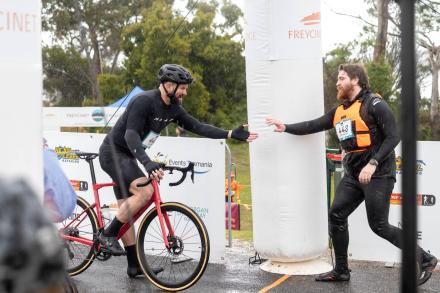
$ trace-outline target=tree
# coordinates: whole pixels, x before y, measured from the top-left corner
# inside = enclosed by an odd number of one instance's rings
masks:
[[[98,79],[99,87],[103,97],[104,104],[106,105],[110,104],[120,97],[124,96],[129,89],[124,86],[124,81],[121,75],[113,74],[108,74],[104,73],[104,74],[99,75]]]
[[[55,103],[60,106],[80,106],[85,98],[90,96],[92,92],[92,82],[88,73],[89,71],[89,65],[86,59],[80,56],[78,52],[73,49],[64,50],[64,49],[58,46],[52,47],[43,47],[42,53],[43,55],[43,59],[44,89],[51,100],[51,103]]]
[[[375,63],[379,63],[385,60],[388,29],[388,18],[389,20],[388,4],[389,0],[376,0],[378,26],[374,47],[373,60]]]
[[[136,22],[141,11],[140,7],[147,7],[151,6],[152,0],[122,0],[118,1],[104,0],[97,1],[89,0],[80,0],[76,1],[64,0],[42,0],[42,14],[43,30],[51,32],[54,36],[56,41],[64,48],[73,48],[79,52],[86,59],[89,64],[89,75],[92,82],[92,95],[98,105],[103,105],[102,95],[99,90],[98,81],[98,75],[103,73],[103,67],[107,65],[111,73],[116,69],[120,52],[120,48],[121,34],[124,27],[129,23]]]
[[[440,30],[440,15],[438,11],[440,11],[440,3],[436,1],[425,0],[420,2],[417,8],[418,14],[422,17],[418,18],[417,24],[418,38],[418,44],[425,49],[424,56],[426,57],[425,61],[428,65],[432,78],[430,103],[429,112],[429,123],[432,130],[431,133],[431,139],[440,140],[439,109],[439,82],[440,60],[440,45],[436,45],[434,41],[431,39],[430,35]]]
[[[369,64],[369,71],[377,73],[379,69],[379,76],[385,77],[384,73],[389,70],[385,68],[390,67],[394,82],[393,88],[390,93],[392,98],[389,102],[396,114],[399,108],[398,106],[400,99],[400,59],[401,45],[400,41],[401,37],[400,24],[400,8],[395,1],[385,0],[364,0],[369,7],[368,13],[378,21],[375,24],[359,16],[348,15],[362,20],[365,24],[362,37],[363,41],[358,41],[359,57],[365,63]],[[436,45],[429,38],[429,34],[440,29],[440,22],[439,18],[440,4],[438,1],[426,0],[416,1],[416,11],[418,46],[417,50],[420,56],[427,56],[427,58],[417,58],[416,91],[416,97],[421,104],[422,95],[420,86],[430,73],[433,78],[431,93],[430,118],[430,124],[434,131],[424,131],[421,139],[440,139],[440,126],[438,126],[438,66],[436,69]],[[377,79],[381,83],[390,81]],[[425,111],[422,106],[420,111]],[[368,54],[372,50],[372,56]],[[374,78],[373,73],[369,76]],[[434,136],[426,137],[429,134]],[[438,131],[433,129],[438,127]],[[419,121],[425,121],[424,118]],[[425,63],[429,63],[428,67]]]
[[[216,24],[214,19],[219,9],[219,4],[215,1],[198,3],[195,7],[189,4],[190,8],[194,7],[191,22],[178,13],[173,13],[170,5],[162,0],[157,0],[150,9],[143,12],[140,22],[128,26],[124,32],[122,46],[124,53],[128,58],[124,61],[126,84],[138,84],[144,88],[158,87],[157,72],[161,65],[165,63],[173,63],[180,64],[190,69],[196,80],[184,101],[185,108],[201,120],[225,127],[231,126],[236,123],[244,122],[246,98],[245,85],[245,69],[242,43],[231,40],[231,36],[236,34],[236,30],[238,18],[241,14],[232,8],[225,2],[222,10],[229,13],[224,23]]]

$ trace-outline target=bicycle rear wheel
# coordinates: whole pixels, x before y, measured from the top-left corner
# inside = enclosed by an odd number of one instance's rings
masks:
[[[59,229],[61,236],[65,235],[93,240],[98,230],[98,224],[97,217],[94,211],[84,198],[78,197],[75,209],[72,215],[61,223],[57,224],[57,228]],[[95,257],[93,246],[86,245],[77,241],[64,239],[64,251],[66,268],[69,275],[74,276],[80,274],[92,264]]]
[[[156,286],[164,290],[171,291],[178,291],[187,289],[196,283],[203,274],[208,264],[210,248],[208,233],[204,224],[198,215],[190,208],[182,204],[173,202],[161,204],[161,211],[168,215],[175,236],[171,237],[167,231],[167,233],[171,248],[167,248],[164,242],[157,212],[155,208],[149,211],[140,224],[137,239],[137,253],[139,262],[144,273],[151,282]]]
[[[63,287],[63,291],[61,292],[68,293],[78,293],[78,290],[73,280],[70,276],[66,274],[65,279],[65,280]]]

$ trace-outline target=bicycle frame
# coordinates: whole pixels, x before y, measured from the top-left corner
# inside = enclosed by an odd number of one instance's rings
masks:
[[[165,226],[166,225],[170,236],[175,236],[168,216],[166,213],[162,213],[160,207],[162,203],[158,183],[156,180],[152,180],[151,183],[153,187],[153,194],[150,200],[139,210],[133,215],[132,220],[124,224],[121,228],[117,236],[118,241],[122,237],[140,216],[154,203],[155,207],[157,211],[162,234],[164,242],[167,248],[170,248]],[[86,212],[90,209],[95,209],[98,220],[99,230],[100,231],[104,228],[104,224],[102,214],[99,193],[99,189],[106,187],[112,187],[117,185],[115,182],[100,184],[96,183],[96,178],[92,159],[86,159],[90,167],[94,197],[94,203],[90,204],[81,214],[75,216],[64,228],[68,227],[72,227],[72,223],[78,220],[78,223],[75,228],[79,225],[86,216]],[[94,246],[95,240],[90,240],[90,239],[62,234],[61,236],[66,240],[77,242],[90,246]]]

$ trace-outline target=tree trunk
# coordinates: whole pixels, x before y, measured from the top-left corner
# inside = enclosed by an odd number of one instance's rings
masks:
[[[438,82],[440,66],[440,46],[436,47],[437,46],[432,46],[429,50],[429,57],[431,68],[432,76],[431,99],[431,106],[430,113],[429,117],[432,123],[437,118],[438,114],[438,100],[439,96],[438,89]]]
[[[387,38],[388,20],[388,0],[377,0],[378,24],[378,28],[375,43],[373,55],[373,61],[379,63],[383,62],[384,58],[385,58]]]
[[[433,139],[439,139],[440,133],[440,125],[438,125],[439,121],[439,106],[438,102],[439,98],[439,81],[440,59],[440,46],[432,46],[429,51],[430,57],[430,61],[432,76],[431,102],[430,107],[430,121],[433,135]]]
[[[90,28],[90,35],[92,46],[93,52],[93,56],[91,69],[93,84],[93,91],[92,91],[97,103],[97,105],[103,105],[103,99],[101,94],[99,90],[98,79],[98,75],[102,73],[101,60],[101,59],[98,40],[96,32],[94,28]]]
[[[119,48],[116,52],[114,57],[113,60],[110,72],[112,75],[117,65],[118,58],[120,53],[120,52]]]

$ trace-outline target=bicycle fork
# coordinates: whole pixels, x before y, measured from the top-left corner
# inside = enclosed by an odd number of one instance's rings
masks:
[[[168,230],[169,236],[174,238],[174,231],[172,227],[167,213],[163,213],[162,214],[160,197],[159,190],[157,183],[157,181],[153,180],[152,183],[155,193],[157,193],[154,199],[155,204],[157,211],[160,225],[164,242],[168,250],[170,249],[170,245],[168,237],[166,232],[165,225],[166,224]]]

